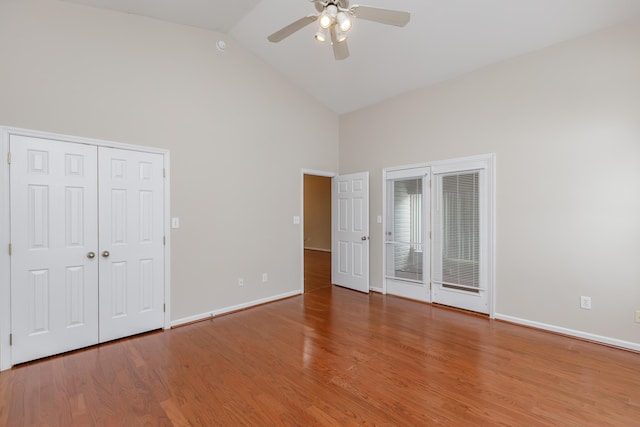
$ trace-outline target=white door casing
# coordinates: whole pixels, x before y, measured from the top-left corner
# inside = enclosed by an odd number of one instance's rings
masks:
[[[338,176],[333,179],[332,204],[332,226],[333,230],[332,243],[332,283],[359,291],[369,293],[369,172],[351,174]]]
[[[76,144],[11,135],[10,148],[12,155],[10,196],[11,212],[11,281],[12,363],[18,363],[98,343],[98,288],[97,183],[96,146]]]
[[[100,221],[99,225],[100,247],[100,296],[100,341],[102,342],[163,327],[164,316],[163,307],[164,303],[163,186],[163,155],[103,147],[99,147],[99,167],[100,171],[99,190]]]

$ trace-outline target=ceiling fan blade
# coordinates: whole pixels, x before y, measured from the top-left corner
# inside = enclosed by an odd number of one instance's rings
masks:
[[[404,27],[410,20],[410,13],[402,11],[393,10],[364,6],[354,5],[350,10],[355,16],[357,18],[400,27]]]
[[[286,26],[280,30],[268,36],[268,41],[275,43],[279,42],[289,36],[305,27],[310,24],[314,22],[318,19],[318,15],[309,15],[298,20]]]
[[[346,39],[340,42],[337,41],[336,33],[334,27],[332,26],[330,31],[331,37],[331,41],[333,49],[335,60],[343,60],[349,57],[349,52],[347,43]]]

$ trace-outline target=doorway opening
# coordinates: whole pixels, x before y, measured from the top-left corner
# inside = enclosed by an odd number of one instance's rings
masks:
[[[331,262],[332,229],[331,224],[331,203],[332,177],[327,175],[318,175],[314,173],[303,173],[303,210],[304,214],[303,231],[303,237],[304,293],[310,292],[331,286],[332,267]]]

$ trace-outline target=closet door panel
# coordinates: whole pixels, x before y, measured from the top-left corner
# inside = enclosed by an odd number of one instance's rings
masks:
[[[97,148],[93,146],[31,137],[12,135],[9,142],[12,159],[10,168],[11,238],[12,245],[11,270],[12,365],[95,344],[98,340],[98,258],[90,256],[98,251],[97,224]]]
[[[100,259],[100,342],[107,341],[163,327],[164,318],[164,244],[163,155],[128,150],[99,147],[99,153]]]

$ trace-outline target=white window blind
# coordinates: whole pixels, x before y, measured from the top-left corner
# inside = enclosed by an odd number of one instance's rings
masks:
[[[440,274],[435,279],[443,285],[449,287],[472,291],[480,286],[480,214],[479,191],[479,172],[465,172],[443,176],[441,180],[441,193],[439,220],[441,227],[439,239],[441,258],[437,270]]]

